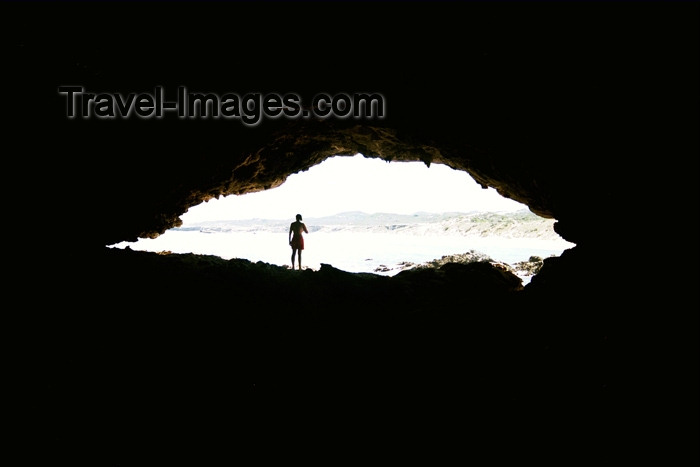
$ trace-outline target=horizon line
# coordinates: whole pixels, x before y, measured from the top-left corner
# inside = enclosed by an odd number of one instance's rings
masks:
[[[412,213],[382,212],[369,212],[357,210],[349,211],[343,211],[332,214],[317,216],[312,216],[301,220],[309,220],[320,219],[350,214],[358,214],[368,216],[385,215],[406,216],[427,215],[462,214],[466,215],[478,213],[483,214],[493,214],[516,213],[525,211],[536,215],[527,207],[516,210],[479,210],[477,209],[469,211],[444,211],[440,212],[426,211],[416,211]],[[210,222],[225,222],[258,221],[262,220],[269,221],[282,221],[286,222],[294,219],[294,215],[283,218],[261,217],[234,219],[218,219],[202,220],[190,223],[187,225],[193,225]],[[180,228],[185,225],[184,221],[182,226],[175,228]]]

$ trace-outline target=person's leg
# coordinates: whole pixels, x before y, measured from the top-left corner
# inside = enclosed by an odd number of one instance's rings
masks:
[[[298,251],[298,267],[300,271],[302,268],[301,261],[301,257],[302,251],[300,248]]]
[[[291,261],[292,265],[292,269],[296,268],[295,267],[295,263],[296,249],[292,249]]]

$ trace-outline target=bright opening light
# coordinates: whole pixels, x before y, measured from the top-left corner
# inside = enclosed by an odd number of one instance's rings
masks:
[[[185,224],[210,220],[261,219],[294,219],[295,213],[303,213],[305,218],[328,216],[347,211],[361,211],[369,214],[380,213],[412,214],[418,212],[510,212],[527,209],[526,205],[503,197],[492,188],[483,189],[465,172],[453,169],[441,164],[431,164],[430,168],[421,162],[388,162],[377,159],[370,159],[358,154],[354,156],[338,156],[332,157],[302,173],[291,174],[282,186],[261,192],[210,200],[192,208],[180,218]]]

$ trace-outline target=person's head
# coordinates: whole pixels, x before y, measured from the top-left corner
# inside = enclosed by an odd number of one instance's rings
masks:
[[[301,221],[302,219],[302,215],[300,214],[296,214],[296,219],[297,221]]]

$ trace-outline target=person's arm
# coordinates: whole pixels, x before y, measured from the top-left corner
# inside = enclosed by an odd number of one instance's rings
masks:
[[[303,229],[305,233],[309,233],[305,224],[302,224]]]
[[[289,232],[289,240],[288,240],[291,245],[292,237],[293,227],[291,223],[290,225]]]

